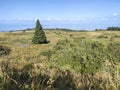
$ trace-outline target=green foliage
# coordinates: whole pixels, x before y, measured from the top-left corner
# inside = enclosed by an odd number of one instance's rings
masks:
[[[76,83],[82,83],[81,86],[79,86],[78,90],[87,90],[91,88],[92,89],[97,89],[99,88],[101,90],[108,89],[116,89],[114,85],[114,84],[109,85],[109,83],[113,83],[114,82],[118,83],[118,76],[116,76],[116,69],[117,71],[116,64],[119,63],[120,63],[120,42],[113,41],[105,42],[96,41],[92,40],[82,39],[75,39],[71,41],[67,39],[63,40],[58,41],[54,48],[50,50],[48,50],[46,54],[43,55],[50,58],[46,58],[50,64],[50,67],[54,68],[54,67],[59,69],[63,71],[67,71],[66,70],[74,72],[78,74],[78,73],[82,74],[80,78],[79,76],[80,79],[76,78],[76,80],[80,80]],[[95,74],[99,72],[103,72],[109,74],[109,79],[113,78],[113,82],[110,81],[102,77],[98,78],[97,79]],[[61,89],[63,86],[64,88],[66,87],[63,79],[63,77],[58,77],[61,79],[58,79],[59,83],[57,82],[56,86],[59,88],[60,85]],[[90,83],[83,82],[86,81]],[[119,86],[118,84],[117,88]],[[63,83],[64,83],[64,84],[60,84]],[[41,54],[42,56],[42,53]],[[118,72],[117,73],[118,75]]]
[[[114,35],[115,38],[120,38],[120,35]]]
[[[21,31],[24,33],[27,31],[25,30]]]
[[[36,25],[36,26],[33,39],[32,40],[33,43],[36,44],[40,44],[47,43],[47,38],[46,40],[45,32],[44,32],[42,27],[39,21],[40,20],[37,20]]]
[[[95,29],[95,31],[106,31],[103,29]]]
[[[111,36],[110,39],[110,41],[114,41],[115,37],[116,36]]]
[[[3,61],[1,65],[2,74],[2,78],[0,75],[0,83],[1,88],[0,89],[7,90],[7,89],[12,90],[29,90],[33,89],[38,90],[64,90],[62,89],[69,90],[91,90],[91,89],[95,90],[99,89],[101,90],[105,90],[109,89],[114,90],[119,86],[120,86],[119,84],[116,77],[116,63],[120,62],[120,42],[110,41],[106,43],[105,43],[98,41],[83,39],[77,39],[79,38],[72,40],[64,39],[66,40],[59,40],[55,46],[53,48],[43,52],[38,55],[45,57],[46,57],[46,62],[48,62],[49,66],[44,69],[41,69],[41,66],[38,65],[38,61],[37,63],[28,63],[28,62],[20,69],[16,67],[21,66],[17,64],[19,63],[8,61]],[[100,72],[105,73],[110,76],[108,77],[102,77],[102,75],[97,75],[95,74]],[[114,84],[118,83],[117,87],[116,85]],[[112,83],[111,81],[112,78]]]
[[[49,31],[48,29],[47,33],[53,43],[52,43],[48,45],[42,45],[42,46],[31,44],[30,45],[29,47],[23,48],[26,43],[28,46],[31,39],[32,31],[27,31],[27,32],[23,34],[22,32],[14,32],[9,35],[7,33],[2,36],[1,45],[3,45],[11,47],[12,51],[11,55],[3,57],[0,58],[0,90],[119,90],[120,88],[120,48],[119,31],[113,31],[115,32],[108,31],[102,32],[104,31],[96,32],[86,32],[86,33],[70,31],[54,31]],[[101,37],[98,39],[95,38],[99,36],[100,35],[106,36],[109,38]],[[62,39],[65,38],[65,37],[70,39]],[[57,44],[54,46],[55,42]],[[20,45],[20,47],[17,46]],[[57,35],[58,37],[55,36]],[[56,37],[55,39],[53,38]]]
[[[108,27],[107,30],[112,31],[120,31],[120,27]]]
[[[76,40],[69,42],[71,41],[66,40],[64,41],[59,41],[55,47],[55,51],[57,52],[50,57],[52,57],[51,59],[51,63],[56,63],[53,65],[57,65],[57,67],[60,67],[58,68],[65,70],[63,69],[67,70],[65,69],[72,70],[77,72],[86,73],[93,73],[99,70],[102,66],[102,64],[105,52],[104,51],[104,44],[97,42],[82,40]]]
[[[120,47],[119,43],[114,42],[111,44],[112,43],[108,43],[106,46],[104,43],[96,41],[89,40],[83,39],[75,39],[72,41],[70,41],[66,39],[64,40],[62,40],[58,41],[57,45],[50,51],[43,55],[46,56],[48,58],[49,58],[51,66],[54,66],[59,68],[60,69],[65,70],[69,70],[77,72],[86,73],[92,73],[90,74],[97,72],[103,68],[104,62],[107,60],[113,60],[114,62],[118,62],[120,58],[119,53],[120,55]],[[52,53],[53,52],[55,53]]]
[[[107,50],[108,50],[106,54],[108,54],[108,59],[113,62],[115,63],[118,62],[120,63],[120,43],[118,42],[110,42],[107,46]]]
[[[102,35],[104,34],[100,35],[96,38],[108,38],[108,36],[106,35]]]
[[[41,52],[39,56],[41,55],[47,57],[47,60],[50,60],[51,57],[54,52],[51,50],[48,50]]]

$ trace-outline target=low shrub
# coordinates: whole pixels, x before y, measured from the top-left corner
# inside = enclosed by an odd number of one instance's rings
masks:
[[[114,35],[115,38],[120,38],[120,35]]]
[[[101,35],[96,38],[107,38],[109,37],[105,35]]]
[[[0,56],[8,55],[10,53],[11,49],[9,47],[3,46],[0,45]]]

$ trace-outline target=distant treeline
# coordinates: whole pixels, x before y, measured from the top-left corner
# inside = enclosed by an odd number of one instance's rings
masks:
[[[63,28],[44,28],[44,30],[57,30],[70,31],[75,31],[73,29]]]
[[[82,32],[83,31],[83,32],[88,31],[90,30],[75,30],[66,28],[42,28],[45,30],[57,30],[70,31],[75,31],[80,32],[78,31]],[[107,31],[105,30],[110,31],[120,31],[120,27],[109,27],[106,29],[95,29],[95,31]],[[28,29],[24,29],[25,31],[30,30],[34,30],[34,28],[26,28]],[[21,31],[20,29],[19,31]],[[18,31],[18,30],[17,29],[17,31]],[[23,30],[22,30],[22,31],[23,31]]]
[[[70,31],[77,32],[85,32],[89,30],[78,30],[66,28],[44,28],[44,30],[58,30],[65,31],[69,31],[72,32]]]
[[[58,30],[67,31],[71,31],[69,32],[73,31],[76,32],[74,31],[79,32],[86,32],[91,30],[77,30],[66,28],[43,28],[43,30]],[[120,27],[109,27],[106,29],[95,29],[95,31],[120,31]],[[18,31],[22,31],[26,32],[24,31],[34,30],[36,28],[26,28],[28,29],[18,30],[11,30],[8,32]],[[93,31],[93,30],[92,29],[92,31]]]
[[[95,29],[95,31],[106,31],[104,30],[111,31],[120,31],[120,27],[109,27],[106,29]]]
[[[120,31],[120,27],[109,27],[105,30],[114,31]]]

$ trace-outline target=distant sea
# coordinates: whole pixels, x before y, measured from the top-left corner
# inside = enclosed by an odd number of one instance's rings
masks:
[[[0,22],[0,32],[13,31],[18,30],[22,30],[30,28],[34,28],[34,24],[26,24],[22,23],[24,24],[20,23],[13,23],[1,24]]]
[[[27,23],[28,24],[22,23],[9,23],[5,24],[0,24],[0,32],[13,31],[18,30],[22,30],[30,28],[35,28],[35,24]],[[71,24],[73,25],[69,24],[42,24],[43,28],[63,28],[74,29],[78,30],[80,28],[78,27],[80,26],[76,25]]]
[[[77,22],[79,23],[74,23],[64,22],[66,23],[62,22],[64,23],[60,22],[43,22],[45,21],[41,22],[41,23],[44,29],[45,28],[64,28],[76,30],[95,30],[96,28],[100,29],[98,28],[102,29],[107,28],[105,26],[101,28],[100,27],[104,25],[97,25],[89,23],[85,24],[86,23],[81,23]],[[9,21],[5,22],[0,22],[0,32],[10,31],[21,30],[22,30],[30,28],[35,28],[35,22],[31,21],[31,22],[26,21],[28,22],[19,21],[21,22],[15,21],[17,22],[13,21],[15,22],[11,21],[7,22]]]

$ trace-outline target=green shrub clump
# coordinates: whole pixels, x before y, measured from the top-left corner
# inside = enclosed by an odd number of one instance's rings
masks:
[[[0,56],[8,55],[10,53],[11,49],[7,47],[3,46],[0,45]]]
[[[120,43],[115,42],[111,43],[112,42],[104,44],[103,42],[89,40],[83,39],[75,39],[72,41],[65,39],[67,40],[60,40],[52,50],[45,51],[44,57],[45,56],[46,56],[49,62],[50,60],[50,66],[54,66],[57,67],[62,70],[68,70],[83,73],[88,73],[90,74],[95,73],[101,70],[104,66],[104,62],[107,60],[108,60],[112,63],[113,62],[119,62],[120,56]],[[44,52],[40,53],[43,55]]]

